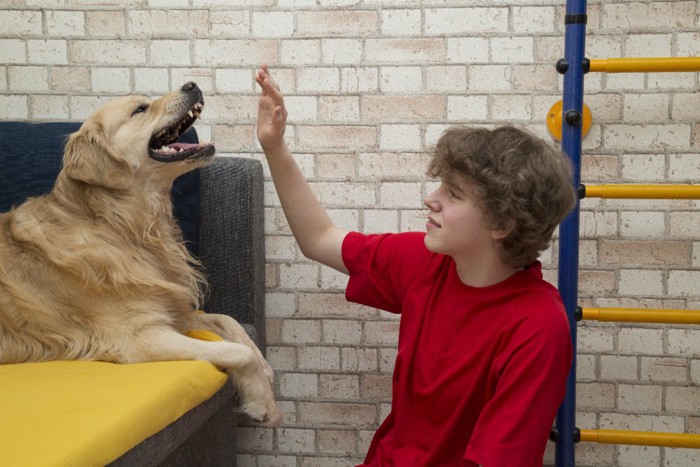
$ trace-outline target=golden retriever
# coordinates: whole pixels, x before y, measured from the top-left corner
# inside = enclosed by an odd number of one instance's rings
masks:
[[[0,364],[54,360],[96,360],[123,363],[177,360],[203,360],[231,373],[241,398],[242,409],[253,418],[275,427],[282,419],[272,391],[272,371],[257,347],[233,318],[223,315],[197,313],[206,281],[184,245],[182,235],[173,218],[170,191],[173,181],[180,175],[209,163],[215,154],[214,146],[173,143],[197,118],[203,107],[202,93],[194,82],[156,100],[135,96],[120,97],[97,110],[66,143],[62,169],[50,194],[30,199],[0,217]],[[185,333],[194,328],[218,333],[225,341],[206,341],[187,337]]]

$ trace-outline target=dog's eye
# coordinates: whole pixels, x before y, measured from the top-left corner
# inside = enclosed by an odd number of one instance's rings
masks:
[[[136,114],[144,112],[148,109],[148,105],[142,104],[144,105],[140,105],[133,111],[132,116],[136,115]]]

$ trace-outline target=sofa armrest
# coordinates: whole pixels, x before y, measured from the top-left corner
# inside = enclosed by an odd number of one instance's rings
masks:
[[[243,325],[263,352],[265,348],[264,294],[265,276],[263,185],[263,166],[258,160],[234,157],[219,157],[201,171],[200,188],[200,236],[199,255],[209,282],[209,289],[204,308],[206,312],[226,314],[235,318]]]

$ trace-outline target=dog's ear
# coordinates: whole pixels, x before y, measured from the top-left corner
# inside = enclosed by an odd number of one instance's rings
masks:
[[[128,189],[132,181],[132,170],[128,163],[110,150],[103,127],[97,122],[88,119],[78,131],[69,137],[63,159],[63,169],[68,177],[93,185],[114,189]]]

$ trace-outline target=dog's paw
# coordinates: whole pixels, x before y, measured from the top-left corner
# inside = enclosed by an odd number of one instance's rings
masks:
[[[277,405],[274,401],[268,401],[268,403],[248,402],[242,405],[242,409],[249,417],[269,427],[277,427],[281,425],[282,421],[282,415]]]

